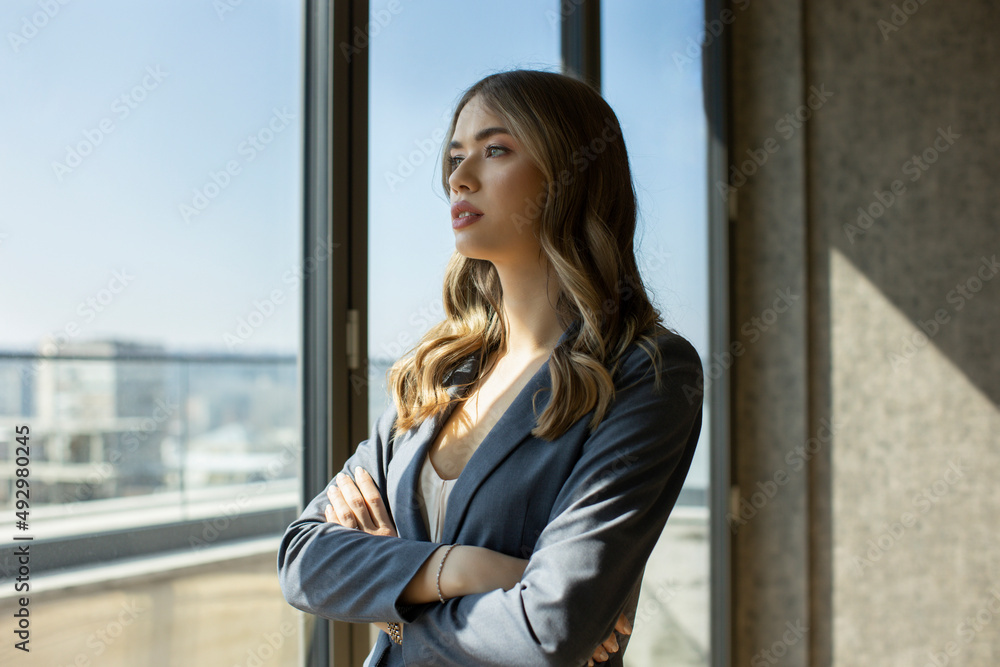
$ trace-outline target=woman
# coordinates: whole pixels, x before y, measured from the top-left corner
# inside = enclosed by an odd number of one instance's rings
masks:
[[[665,327],[645,292],[634,257],[636,201],[620,126],[611,108],[590,85],[557,73],[517,70],[490,75],[472,86],[457,104],[445,142],[441,180],[451,202],[456,248],[445,274],[444,319],[389,370],[392,403],[337,476],[286,530],[277,559],[285,599],[296,608],[331,619],[375,623],[383,630],[364,667],[396,665],[620,665],[635,614],[643,570],[684,482],[702,424],[702,369],[698,354],[687,340]]]

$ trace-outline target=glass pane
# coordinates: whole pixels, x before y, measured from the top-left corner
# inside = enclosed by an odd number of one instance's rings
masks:
[[[297,368],[299,349],[302,3],[296,0],[261,3],[138,3],[121,0],[75,3],[21,0],[2,3],[0,23],[10,28],[0,55],[0,99],[7,128],[0,164],[0,192],[5,212],[0,227],[0,508],[10,528],[0,534],[0,604],[5,614],[17,612],[11,554],[27,544],[30,550],[30,653],[22,653],[9,641],[0,644],[0,664],[63,665],[79,664],[298,665],[301,614],[283,601],[276,574],[276,549],[282,530],[297,515],[301,420]]]
[[[708,358],[707,149],[707,126],[703,103],[700,39],[705,26],[704,3],[699,0],[653,3],[640,0],[602,3],[602,86],[604,95],[621,119],[639,199],[640,215],[636,246],[642,276],[666,322],[694,344],[704,360]],[[710,410],[706,391],[701,437],[684,489],[645,571],[634,633],[625,656],[626,666],[641,667],[668,664],[683,667],[709,665],[709,515],[708,511]]]
[[[469,13],[466,4],[457,0],[436,0],[413,5],[394,16],[388,8],[400,5],[386,0],[371,2],[372,20],[383,11],[394,17],[371,39],[370,60],[369,237],[369,420],[373,424],[389,404],[384,372],[434,324],[443,317],[441,294],[445,266],[455,247],[448,211],[449,202],[441,191],[439,154],[455,103],[466,88],[492,71],[517,67],[558,70],[560,65],[558,4],[521,0]],[[504,38],[488,41],[476,39],[476,48],[463,50],[460,58],[455,58],[455,36],[478,35],[485,27]]]
[[[383,15],[392,17],[371,39],[370,64],[369,233],[369,420],[373,424],[390,404],[384,378],[389,367],[444,315],[441,296],[445,267],[455,247],[454,232],[450,226],[449,203],[441,190],[439,155],[455,104],[465,89],[492,71],[520,67],[558,71],[560,66],[559,3],[523,0],[501,3],[477,3],[475,11],[469,11],[469,2],[438,0],[404,5],[384,0],[371,1],[372,21]],[[372,624],[372,642],[380,630]]]

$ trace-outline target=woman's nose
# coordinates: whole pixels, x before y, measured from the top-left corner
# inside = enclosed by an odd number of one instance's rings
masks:
[[[461,161],[448,178],[450,187],[453,192],[468,191],[473,191],[477,190],[479,185],[477,176],[473,165],[469,164],[468,158]]]

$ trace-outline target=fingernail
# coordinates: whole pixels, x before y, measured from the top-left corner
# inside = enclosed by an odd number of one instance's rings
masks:
[[[367,473],[362,467],[358,466],[355,470],[355,477],[359,477],[363,475],[367,475]]]

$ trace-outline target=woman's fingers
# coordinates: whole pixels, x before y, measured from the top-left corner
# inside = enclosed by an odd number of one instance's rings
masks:
[[[617,643],[614,637],[614,632],[610,637],[596,647],[591,658],[592,661],[604,662],[608,660],[610,653],[617,651]]]
[[[604,662],[608,660],[611,653],[617,652],[620,648],[614,630],[610,636],[599,645],[595,650],[592,657],[588,662],[588,667],[593,667],[595,661],[600,662]],[[631,634],[632,628],[627,618],[621,613],[616,623],[615,630],[626,635]]]
[[[363,530],[370,534],[398,536],[378,489],[370,475],[362,468],[358,467],[355,473],[356,481],[343,473],[338,474],[333,485],[327,487],[327,495],[332,505],[325,510],[327,522],[336,522],[346,527]]]
[[[390,518],[378,488],[374,481],[367,471],[362,468],[358,467],[355,474],[358,486],[366,502],[368,511],[372,518],[376,534],[382,534],[396,536],[395,528]]]
[[[624,614],[620,614],[618,621],[616,623],[615,629],[619,632],[626,635],[630,635],[632,631],[632,627],[630,623]]]
[[[593,664],[593,661],[604,662],[608,660],[610,654],[618,650],[618,645],[614,633],[613,631],[609,637],[596,647],[590,660],[590,664]]]
[[[334,522],[348,528],[357,529],[359,524],[337,485],[330,485],[327,490],[327,496],[331,503],[327,508],[325,512],[327,522]]]
[[[375,528],[374,523],[368,511],[368,504],[366,498],[359,490],[354,480],[344,473],[339,473],[336,478],[336,484],[340,491],[343,497],[358,523],[360,528],[366,532],[372,532]]]

